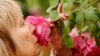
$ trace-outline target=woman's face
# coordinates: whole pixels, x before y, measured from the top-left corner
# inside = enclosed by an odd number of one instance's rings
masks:
[[[37,42],[37,38],[33,35],[34,27],[35,26],[31,26],[29,23],[25,22],[22,18],[21,20],[18,20],[18,24],[13,31],[12,35],[14,36],[15,42],[17,45],[18,50],[17,51],[17,55],[20,56],[39,56],[40,50],[38,44],[35,42]],[[18,54],[22,53],[21,54],[21,55]],[[20,50],[19,51],[19,49],[20,49]]]

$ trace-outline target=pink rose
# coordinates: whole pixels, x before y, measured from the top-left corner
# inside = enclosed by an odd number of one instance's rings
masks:
[[[92,48],[94,49],[85,56],[100,56],[100,48],[98,46],[97,48]]]
[[[84,55],[85,56],[89,56],[90,55],[91,56],[92,52],[93,54],[93,51],[95,55],[94,56],[99,53],[94,50],[100,51],[100,50],[96,50],[99,48],[96,46],[95,39],[93,37],[92,38],[88,32],[81,33],[83,34],[78,34],[78,31],[76,27],[74,28],[73,28],[71,32],[69,34],[74,40],[74,44],[75,46],[72,50],[73,56],[80,56]],[[96,52],[94,52],[94,51],[95,51]]]
[[[50,31],[50,22],[45,19],[47,18],[39,17],[29,16],[24,20],[27,22],[28,22],[34,26],[35,26],[35,31],[33,33],[37,38],[38,39],[37,42],[42,46],[43,45],[47,45],[49,39]]]

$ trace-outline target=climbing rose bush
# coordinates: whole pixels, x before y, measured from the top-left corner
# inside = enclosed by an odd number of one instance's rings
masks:
[[[38,43],[42,46],[45,45],[49,44],[48,43],[50,32],[50,25],[51,23],[47,20],[45,19],[47,18],[41,17],[29,16],[27,17],[26,17],[25,21],[29,23],[34,26],[35,26],[35,29],[33,33],[37,38],[38,39],[37,42]]]

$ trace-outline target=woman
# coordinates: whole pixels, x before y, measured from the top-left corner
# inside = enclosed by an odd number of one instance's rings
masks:
[[[20,8],[16,3],[15,1],[11,0],[0,0],[0,56],[39,56],[40,52],[39,45],[35,42],[37,42],[37,38],[32,34],[34,30],[34,27],[29,24],[30,23],[24,22],[24,21],[21,9]],[[51,33],[51,39],[50,43],[52,44],[54,50],[55,56],[70,56],[70,49],[67,48],[67,46],[66,48],[64,44],[62,44],[63,42],[62,38],[59,37],[61,37],[56,26],[52,26],[54,27],[51,27],[52,32]]]

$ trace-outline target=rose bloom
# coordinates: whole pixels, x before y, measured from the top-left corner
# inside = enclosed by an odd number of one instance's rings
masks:
[[[49,39],[50,31],[50,25],[51,23],[50,22],[45,19],[47,18],[41,17],[29,16],[27,17],[26,17],[25,21],[29,23],[33,26],[35,27],[35,29],[33,33],[37,38],[38,39],[37,42],[38,43],[42,46],[43,45],[47,45]]]
[[[68,34],[73,38],[74,42],[74,46],[76,47],[72,48],[72,56],[100,56],[100,48],[96,46],[95,39],[93,37],[92,38],[88,32],[85,32],[79,35],[78,32],[77,28],[75,28],[77,27],[73,28],[71,32]]]

